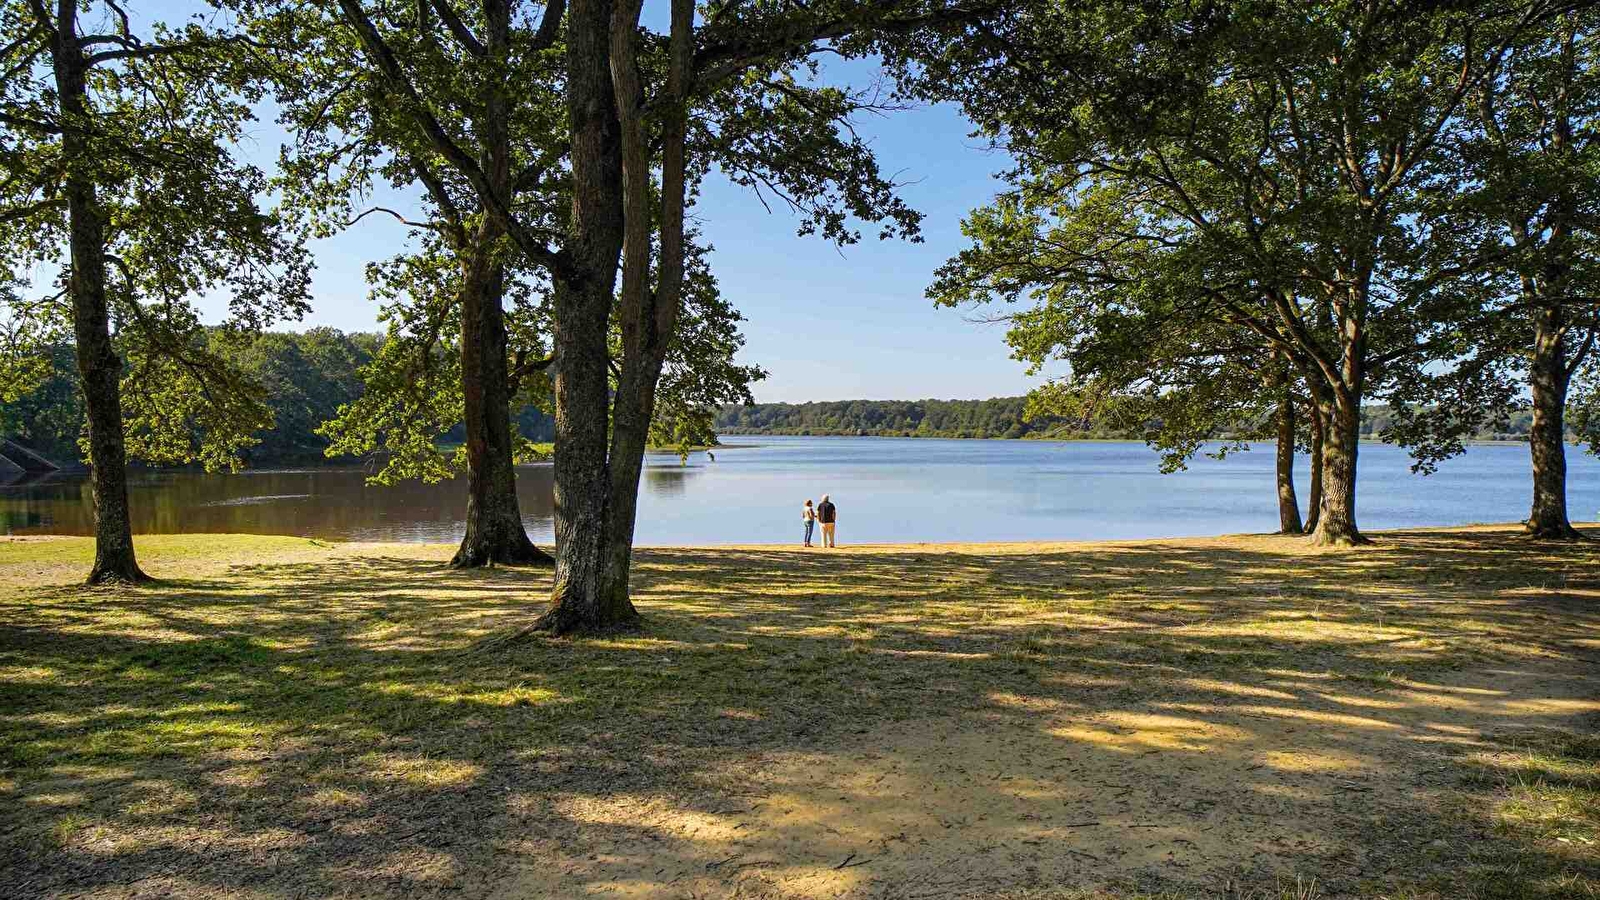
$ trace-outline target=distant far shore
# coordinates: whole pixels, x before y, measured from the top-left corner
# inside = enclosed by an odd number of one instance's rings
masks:
[[[881,431],[854,432],[840,431],[741,431],[718,432],[719,443],[714,449],[732,448],[739,446],[721,442],[722,438],[797,437],[906,438],[945,440],[1062,442],[1069,443],[1144,443],[1144,438],[1132,436],[1079,436],[1056,434],[1028,434],[1017,436]],[[1529,441],[1524,437],[1470,439],[1463,442],[1466,446],[1489,445],[1526,445]],[[1250,439],[1224,435],[1213,438],[1214,442],[1242,440],[1252,443],[1271,443],[1271,438]],[[1383,444],[1387,443],[1377,436],[1363,436],[1363,443]],[[669,448],[652,448],[652,452],[666,452]]]

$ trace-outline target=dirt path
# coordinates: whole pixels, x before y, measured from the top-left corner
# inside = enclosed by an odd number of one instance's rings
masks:
[[[776,547],[644,549],[636,564],[643,632],[577,640],[534,640],[485,655],[469,648],[525,620],[549,587],[543,570],[448,571],[449,547],[352,545],[242,535],[147,539],[140,551],[162,583],[140,590],[87,592],[76,586],[91,549],[83,540],[0,541],[0,898],[317,898],[647,898],[1152,900],[1404,897],[1408,900],[1597,900],[1600,886],[1600,557],[1591,546],[1530,547],[1506,528],[1387,534],[1376,548],[1308,553],[1301,542],[1261,536],[1106,544],[872,547],[815,555]]]
[[[1250,684],[1208,682],[1191,698],[1175,683],[1172,697],[1124,711],[1085,713],[1069,703],[997,696],[1003,709],[906,722],[858,734],[837,751],[771,754],[741,773],[741,781],[762,786],[757,795],[725,798],[727,810],[703,811],[633,796],[568,798],[555,804],[560,816],[584,826],[553,867],[543,858],[498,885],[492,896],[903,898],[1003,895],[1054,886],[1191,887],[1225,895],[1231,887],[1317,881],[1318,897],[1359,896],[1420,855],[1439,858],[1466,855],[1476,835],[1441,818],[1441,806],[1457,781],[1452,761],[1500,732],[1573,727],[1600,713],[1592,672],[1547,666],[1479,671],[1397,689],[1371,692],[1292,673]],[[1237,698],[1230,704],[1196,702],[1219,691]]]

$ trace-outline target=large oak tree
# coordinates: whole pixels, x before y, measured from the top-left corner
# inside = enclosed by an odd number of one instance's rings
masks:
[[[1212,317],[1250,330],[1301,369],[1322,424],[1322,496],[1313,538],[1320,543],[1362,542],[1356,518],[1356,473],[1362,403],[1421,355],[1447,356],[1474,309],[1462,309],[1454,284],[1482,268],[1497,251],[1436,236],[1422,213],[1431,194],[1453,190],[1459,177],[1442,148],[1467,113],[1473,93],[1491,79],[1518,40],[1560,7],[1546,2],[1423,5],[1375,0],[1353,0],[1302,7],[1241,3],[1189,7],[1139,4],[1036,4],[965,45],[922,49],[927,64],[906,74],[925,95],[960,101],[981,128],[1019,160],[1015,177],[1026,193],[1068,207],[1067,218],[1080,216],[1088,192],[1113,184],[1133,210],[1128,241],[1195,254],[1216,264],[1192,285],[1192,298]]]
[[[340,0],[340,11],[380,79],[385,98],[405,116],[415,137],[470,190],[483,214],[549,279],[552,293],[557,554],[551,609],[532,627],[560,633],[614,627],[637,618],[627,591],[637,490],[661,375],[681,316],[691,243],[686,223],[695,185],[714,165],[735,181],[772,192],[802,213],[803,228],[836,240],[853,240],[850,218],[887,222],[886,233],[914,233],[918,218],[897,199],[864,143],[840,127],[864,102],[849,92],[796,79],[793,67],[828,43],[841,52],[871,52],[870,37],[971,15],[974,9],[946,3],[725,3],[709,5],[698,23],[692,1],[673,0],[665,34],[642,28],[640,3],[578,0],[568,6],[560,38],[565,118],[557,141],[565,148],[570,207],[555,230],[518,207],[518,180],[500,180],[467,148],[470,135],[393,33],[395,25],[358,0]],[[538,24],[508,4],[488,18],[511,23],[508,54],[536,42],[551,20],[547,9]],[[507,121],[521,115],[516,98],[507,93]],[[486,78],[503,87],[505,69],[490,69]]]
[[[256,43],[236,29],[198,20],[176,30],[157,25],[141,34],[116,0],[91,3],[14,0],[0,9],[0,244],[13,282],[40,268],[60,273],[55,290],[36,284],[13,296],[5,317],[45,321],[40,333],[71,332],[88,422],[87,444],[96,517],[96,555],[89,582],[144,581],[132,544],[125,466],[130,451],[153,461],[227,465],[271,417],[257,390],[214,351],[190,300],[203,292],[230,297],[230,327],[252,329],[304,310],[309,264],[297,235],[257,203],[266,186],[263,174],[231,156],[259,96]]]

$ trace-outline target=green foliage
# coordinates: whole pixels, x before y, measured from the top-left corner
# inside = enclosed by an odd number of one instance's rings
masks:
[[[84,429],[85,415],[71,345],[64,343],[51,343],[31,350],[27,357],[29,363],[43,363],[44,373],[29,380],[33,389],[24,393],[19,389],[26,385],[12,384],[13,397],[0,403],[0,436],[17,439],[46,457],[61,462],[79,461],[79,439]]]
[[[302,333],[268,332],[238,346],[224,348],[231,361],[261,387],[274,418],[274,427],[258,434],[259,442],[248,452],[252,462],[304,460],[321,457],[328,441],[316,432],[323,423],[335,417],[340,406],[355,401],[362,392],[359,370],[375,356],[381,343],[377,335],[359,333],[346,335],[330,328],[314,328]]]
[[[26,300],[18,293],[25,287],[19,281],[0,282],[0,404],[15,403],[40,388],[54,374],[49,350],[63,340],[69,326],[61,306],[55,302]],[[0,421],[0,431],[4,430],[5,424]]]
[[[409,478],[432,482],[452,478],[466,466],[462,447],[447,455],[439,446],[443,437],[463,420],[464,410],[459,353],[455,347],[459,330],[454,287],[460,275],[450,254],[436,252],[401,256],[367,268],[375,299],[383,303],[382,319],[388,330],[375,355],[358,371],[363,388],[354,399],[339,406],[337,414],[318,429],[329,441],[327,457],[379,455],[382,465],[372,477],[373,483],[390,484]]]
[[[976,401],[948,400],[892,401],[856,400],[794,404],[772,403],[725,407],[717,418],[717,430],[724,433],[840,435],[864,434],[890,436],[997,438],[1001,437],[1052,436],[1072,432],[1078,423],[1070,419],[1053,416],[1028,417],[1025,413],[1027,398],[1013,397]]]
[[[152,333],[137,329],[127,331],[120,342],[127,369],[122,381],[122,404],[126,445],[129,456],[157,465],[201,465],[208,471],[240,469],[245,451],[258,442],[256,431],[273,427],[273,414],[261,385],[231,363],[218,347],[243,338],[223,330],[207,330],[194,320],[181,335],[165,329],[154,334],[162,343],[151,343]],[[85,457],[89,453],[87,439],[82,444]]]
[[[687,262],[682,309],[657,389],[649,439],[651,446],[679,448],[685,454],[690,447],[715,445],[719,412],[728,405],[754,403],[750,386],[767,375],[760,367],[737,364],[734,358],[745,342],[738,325],[744,318],[720,292],[705,255],[711,250],[691,244],[692,253]]]
[[[268,332],[255,336],[210,329],[186,353],[184,365],[167,353],[153,354],[125,343],[118,349],[130,363],[124,395],[130,446],[138,442],[144,460],[166,464],[207,463],[208,434],[218,413],[200,406],[217,375],[196,376],[186,366],[202,364],[222,366],[225,375],[243,380],[237,389],[267,407],[246,409],[255,419],[270,418],[271,428],[254,432],[249,443],[235,443],[233,457],[225,451],[209,460],[214,467],[230,467],[238,456],[255,463],[298,461],[320,457],[327,443],[315,430],[361,392],[358,370],[378,349],[377,335],[345,334],[319,327],[303,333]],[[79,443],[84,430],[85,417],[71,345],[56,342],[38,354],[49,370],[34,390],[0,406],[0,435],[16,438],[48,457],[62,462],[84,461]],[[236,435],[243,429],[221,427]]]
[[[1591,449],[1600,444],[1593,407],[1597,393],[1592,353],[1600,326],[1600,234],[1591,211],[1600,203],[1600,144],[1594,137],[1600,125],[1600,8],[1581,5],[1534,17],[1499,61],[1495,71],[1472,91],[1470,112],[1447,148],[1446,172],[1459,175],[1424,206],[1435,240],[1473,247],[1485,262],[1480,271],[1468,268],[1451,281],[1452,288],[1475,297],[1486,312],[1458,335],[1450,367],[1409,374],[1404,399],[1440,412],[1433,421],[1405,421],[1401,427],[1431,436],[1435,457],[1449,454],[1456,436],[1495,417],[1500,399],[1526,408],[1530,401],[1521,384],[1535,369],[1536,317],[1549,310],[1559,339],[1544,348],[1572,378],[1569,395],[1576,412],[1567,422]]]
[[[1051,380],[1031,397],[1032,413],[1100,422],[1118,434],[1142,438],[1163,453],[1163,469],[1179,470],[1205,443],[1224,433],[1240,437],[1266,437],[1260,428],[1246,423],[1264,423],[1283,392],[1271,386],[1290,374],[1261,337],[1220,314],[1197,285],[1214,285],[1224,294],[1250,283],[1248,276],[1226,270],[1228,256],[1218,258],[1204,242],[1186,240],[1183,224],[1142,211],[1135,188],[1116,178],[1086,179],[1068,186],[1061,177],[1049,174],[1022,182],[987,208],[974,212],[963,225],[972,245],[940,269],[928,295],[943,306],[1029,299],[1033,306],[1005,316],[1013,357],[1028,363],[1031,374],[1063,362],[1071,374]],[[1229,443],[1211,452],[1225,454],[1237,445]]]
[[[958,102],[986,136],[1016,159],[1006,192],[963,224],[971,245],[941,269],[929,295],[940,304],[1018,303],[1026,308],[1004,314],[1014,355],[1039,370],[1054,362],[1069,371],[1040,402],[1114,400],[1121,415],[1162,423],[1150,439],[1177,466],[1223,423],[1255,420],[1282,395],[1281,379],[1307,380],[1339,410],[1359,414],[1364,397],[1385,397],[1394,407],[1385,436],[1410,445],[1424,469],[1501,416],[1513,396],[1491,380],[1493,365],[1461,366],[1446,380],[1434,376],[1466,355],[1505,294],[1504,279],[1485,267],[1494,249],[1484,230],[1438,217],[1439,199],[1469,193],[1476,177],[1460,151],[1471,127],[1469,94],[1494,81],[1507,52],[1558,11],[1552,5],[1475,3],[1427,6],[1341,2],[1294,9],[1255,3],[1191,4],[1029,4],[970,41],[939,45],[925,34],[890,56],[906,90],[928,99]]]
[[[263,99],[254,52],[238,32],[198,19],[181,27],[153,24],[142,37],[115,4],[81,3],[73,33],[57,38],[58,17],[42,4],[8,3],[0,11],[0,114],[7,125],[0,183],[0,265],[8,290],[0,300],[0,322],[8,339],[0,344],[0,372],[8,383],[0,400],[11,400],[49,376],[40,363],[46,349],[66,339],[72,304],[85,301],[65,253],[69,227],[65,198],[75,184],[91,189],[78,218],[103,224],[104,244],[90,249],[106,265],[106,295],[117,346],[124,355],[128,451],[152,462],[236,466],[256,431],[272,423],[260,390],[218,352],[190,301],[202,293],[228,300],[228,330],[256,332],[274,320],[297,317],[306,309],[311,263],[298,228],[261,204],[269,186],[263,172],[236,159],[232,150],[247,138],[252,106]],[[67,71],[60,48],[69,44],[87,68],[86,110],[74,112],[57,79]],[[84,27],[110,23],[107,33],[84,34]],[[82,145],[69,153],[68,133]]]

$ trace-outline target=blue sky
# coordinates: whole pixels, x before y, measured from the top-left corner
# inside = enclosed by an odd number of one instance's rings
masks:
[[[746,316],[747,345],[740,359],[766,367],[771,377],[756,386],[757,400],[977,398],[1024,393],[1035,383],[1009,355],[999,326],[972,323],[966,311],[934,308],[923,293],[935,269],[963,246],[958,224],[967,211],[988,201],[998,186],[993,177],[1008,161],[968,135],[971,126],[951,107],[923,107],[860,120],[857,131],[873,145],[884,171],[906,184],[902,195],[924,215],[924,244],[877,240],[870,225],[861,244],[839,249],[818,238],[797,238],[795,218],[785,209],[766,210],[753,194],[713,175],[695,212],[705,238],[714,246],[713,267],[724,292]],[[342,235],[316,243],[315,309],[297,328],[324,324],[344,330],[376,330],[376,305],[368,299],[363,269],[368,262],[393,256],[404,244],[407,230],[383,216],[370,216]],[[271,120],[258,122],[245,154],[264,166],[273,164],[283,134]],[[824,80],[862,85],[877,74],[875,66],[834,60],[825,63]],[[151,18],[181,19],[189,0],[157,0]],[[381,202],[406,209],[413,204],[383,192]]]
[[[865,121],[860,131],[870,136],[884,170],[906,184],[902,195],[924,215],[924,244],[878,240],[869,226],[860,243],[840,249],[818,238],[797,238],[795,220],[783,209],[770,213],[747,191],[719,179],[708,186],[697,214],[714,249],[713,266],[725,293],[746,314],[747,357],[772,372],[756,391],[760,400],[975,398],[1024,393],[1030,385],[1021,364],[1010,359],[999,326],[973,323],[966,311],[935,308],[923,295],[935,269],[963,246],[959,220],[972,208],[987,202],[997,188],[992,174],[1007,161],[967,136],[971,126],[952,108],[919,108]]]
[[[797,220],[783,207],[767,211],[753,193],[713,176],[695,212],[705,238],[714,246],[713,267],[724,292],[746,316],[744,361],[762,365],[771,375],[756,387],[757,400],[980,398],[1024,393],[1034,382],[1009,355],[999,326],[971,322],[966,311],[934,308],[923,293],[935,269],[964,245],[958,224],[967,211],[988,201],[998,186],[993,176],[1007,161],[968,136],[970,126],[953,108],[925,107],[864,119],[859,132],[871,139],[884,170],[906,184],[902,195],[924,215],[924,244],[878,240],[869,226],[861,243],[840,249],[821,239],[796,237]],[[329,325],[346,330],[374,330],[376,307],[366,296],[364,264],[393,254],[406,231],[386,218],[372,215],[338,237],[317,244],[316,307],[303,325]],[[275,142],[262,127],[260,146]]]

